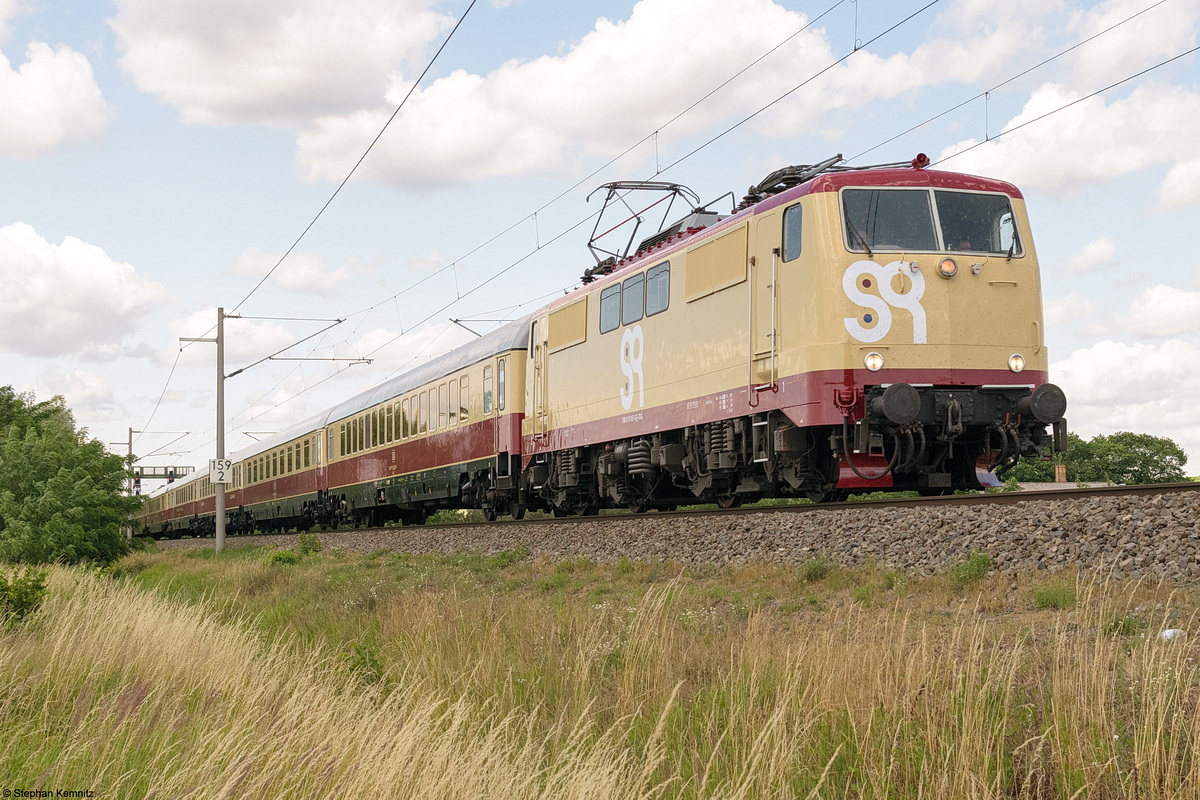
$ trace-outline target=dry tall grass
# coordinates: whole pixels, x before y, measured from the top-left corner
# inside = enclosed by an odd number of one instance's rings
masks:
[[[554,566],[525,568],[506,587],[447,580],[425,573],[389,583],[363,563],[317,561],[301,569],[250,562],[217,563],[227,600],[183,603],[112,580],[56,570],[51,599],[28,628],[3,633],[0,681],[0,781],[9,786],[94,789],[115,797],[694,798],[1200,798],[1200,684],[1195,637],[1167,642],[1130,622],[1132,598],[1147,587],[1079,581],[1072,610],[1004,612],[995,583],[958,602],[936,581],[880,604],[835,601],[805,609],[776,601],[747,608],[712,599],[712,581],[687,578],[626,584],[602,600],[552,579]],[[294,636],[264,636],[266,616],[278,615]],[[326,604],[330,618],[295,608],[305,594]],[[182,574],[190,567],[177,557],[154,557]],[[1148,622],[1161,623],[1172,610],[1169,596]]]

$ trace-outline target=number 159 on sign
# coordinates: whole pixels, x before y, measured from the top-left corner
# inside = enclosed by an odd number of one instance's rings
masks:
[[[232,470],[232,460],[228,459],[210,459],[209,464],[209,473],[210,483],[215,484],[225,484],[231,482]]]

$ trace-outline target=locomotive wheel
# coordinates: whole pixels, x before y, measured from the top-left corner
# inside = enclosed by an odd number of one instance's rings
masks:
[[[715,501],[719,508],[724,509],[731,509],[740,507],[742,504],[742,499],[739,495],[731,493],[731,494],[716,497]]]
[[[522,520],[525,516],[526,510],[525,506],[520,504],[514,500],[510,506],[510,515],[513,520]]]
[[[497,513],[494,507],[489,507],[484,509],[483,510],[483,515],[486,521],[490,522],[494,522],[497,518]]]

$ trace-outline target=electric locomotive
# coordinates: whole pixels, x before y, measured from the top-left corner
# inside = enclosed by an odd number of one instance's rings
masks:
[[[912,490],[931,495],[991,485],[1020,458],[1066,448],[1065,395],[1048,381],[1038,264],[1022,194],[1009,182],[933,170],[923,155],[909,163],[857,169],[836,166],[841,158],[777,171],[752,188],[731,215],[716,215],[703,206],[643,242],[632,255],[607,252],[584,274],[585,287],[542,310],[532,322],[523,446],[527,501],[565,513],[589,513],[598,507],[665,508],[699,500],[730,506],[767,496],[796,495],[818,500],[840,499],[853,491]],[[625,198],[644,185],[612,184],[608,198]],[[658,184],[645,187],[679,195],[684,188]]]

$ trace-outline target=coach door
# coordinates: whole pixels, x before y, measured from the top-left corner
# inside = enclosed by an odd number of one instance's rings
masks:
[[[758,218],[749,253],[749,308],[748,313],[750,333],[749,357],[750,363],[748,379],[753,396],[762,391],[772,390],[778,378],[778,287],[780,256],[780,213],[774,212]]]
[[[548,375],[547,318],[543,317],[531,323],[530,354],[532,365],[528,378],[531,391],[530,412],[532,416],[532,432],[535,437],[541,437],[546,434],[548,427],[548,409],[547,405]]]

